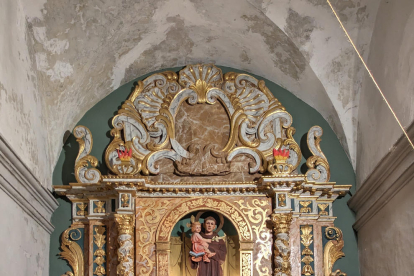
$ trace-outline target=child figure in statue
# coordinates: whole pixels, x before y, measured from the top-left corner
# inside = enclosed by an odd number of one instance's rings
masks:
[[[207,239],[203,238],[200,234],[201,230],[201,223],[199,222],[193,222],[191,225],[192,236],[191,239],[193,245],[192,248],[192,252],[190,252],[191,258],[193,262],[199,262],[203,259],[203,262],[210,262],[210,260],[207,255],[212,256],[216,255],[214,254],[216,253],[211,253],[209,249],[208,250],[209,244],[210,242],[211,244],[211,239]]]

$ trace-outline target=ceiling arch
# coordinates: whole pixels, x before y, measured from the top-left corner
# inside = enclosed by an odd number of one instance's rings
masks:
[[[142,75],[159,69],[181,66],[192,63],[213,63],[247,71],[264,77],[282,86],[313,107],[328,121],[353,161],[355,157],[355,120],[358,99],[356,90],[359,71],[355,65],[353,57],[332,16],[323,0],[297,1],[301,4],[289,3],[292,1],[196,1],[166,0],[115,3],[111,1],[90,1],[83,3],[75,3],[49,0],[43,4],[41,11],[30,19],[29,32],[31,47],[34,53],[33,61],[43,95],[48,123],[49,137],[61,137],[65,130],[72,128],[88,109],[121,85]],[[363,20],[350,16],[362,7],[362,1],[347,0],[345,5],[341,4],[340,13],[354,28],[367,23]],[[61,139],[50,139],[52,165],[56,162],[61,146]],[[367,17],[363,10],[361,17]]]

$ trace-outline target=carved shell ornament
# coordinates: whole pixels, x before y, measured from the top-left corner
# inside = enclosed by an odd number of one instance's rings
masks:
[[[213,162],[221,164],[221,169],[200,173],[200,175],[222,175],[229,172],[229,163],[239,155],[248,156],[253,161],[249,163],[249,173],[263,173],[268,169],[273,175],[280,173],[297,174],[296,170],[302,158],[300,147],[293,138],[295,130],[292,126],[292,117],[266,87],[265,82],[249,75],[230,72],[224,75],[220,69],[211,64],[198,64],[187,66],[178,73],[168,71],[154,74],[139,82],[132,93],[112,120],[113,128],[111,132],[113,139],[106,149],[105,160],[107,167],[116,175],[158,174],[160,171],[156,162],[165,158],[174,161],[180,175],[190,175],[194,173],[185,169],[185,164],[208,154]],[[180,106],[185,100],[191,105],[204,104],[213,105],[219,102],[225,107],[230,123],[230,133],[229,138],[223,149],[208,148],[198,157],[189,149],[185,149],[176,139],[175,119]],[[101,177],[99,171],[93,168],[88,168],[89,164],[93,167],[97,165],[96,158],[89,155],[92,145],[92,137],[87,127],[79,126],[75,130],[75,135],[80,142],[82,149],[79,154],[75,168],[78,182],[87,183],[97,183]],[[322,134],[322,128],[315,126],[309,131],[308,144],[314,156],[307,160],[307,164],[310,169],[306,175],[309,181],[324,182],[329,180],[329,166],[324,155],[320,150],[318,137]],[[275,148],[288,152],[288,157],[279,169],[272,165],[273,159],[272,153]]]

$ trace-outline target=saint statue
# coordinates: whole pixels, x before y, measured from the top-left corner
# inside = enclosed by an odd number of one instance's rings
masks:
[[[214,217],[208,216],[204,221],[204,226],[205,232],[199,234],[203,240],[201,240],[197,236],[196,247],[205,253],[206,258],[200,258],[191,257],[191,265],[192,269],[197,269],[197,276],[223,276],[222,265],[225,261],[227,251],[225,243],[218,235],[215,231],[217,223]],[[193,234],[198,234],[196,230]],[[194,248],[194,241],[193,243],[193,250]]]

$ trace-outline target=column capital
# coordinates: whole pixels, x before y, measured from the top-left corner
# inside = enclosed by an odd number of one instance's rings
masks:
[[[290,212],[288,213],[276,213],[271,215],[271,220],[274,228],[275,234],[282,233],[288,233],[289,231],[290,225],[292,221],[292,213]]]
[[[116,224],[118,229],[119,235],[125,234],[132,235],[135,223],[135,216],[131,214],[116,214],[114,215]]]

